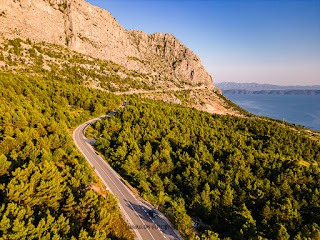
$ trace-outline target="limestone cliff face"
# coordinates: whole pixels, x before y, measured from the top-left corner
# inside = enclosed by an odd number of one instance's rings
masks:
[[[6,37],[11,38],[19,37],[24,39],[28,38],[33,41],[38,42],[42,41],[62,45],[67,45],[70,49],[99,58],[117,61],[127,55],[137,55],[137,49],[132,45],[125,29],[114,19],[110,13],[102,9],[95,7],[84,1],[80,0],[1,0],[0,13],[2,12],[0,28],[0,32]]]
[[[166,70],[172,74],[173,79],[177,78],[188,83],[199,84],[203,83],[204,85],[211,86],[212,84],[212,80],[211,76],[207,73],[201,62],[200,58],[196,55],[171,34],[157,33],[152,34],[148,35],[141,31],[136,30],[132,30],[128,31],[131,35],[133,40],[136,44],[142,54],[141,58],[144,58],[147,62],[149,58],[150,59],[155,59],[160,56],[161,60],[161,64],[166,66]],[[152,63],[152,65],[157,65],[157,60],[150,60]]]
[[[98,58],[105,60],[109,60],[141,73],[150,74],[155,81],[163,81],[165,86],[202,85],[212,86],[212,78],[203,67],[199,58],[171,34],[156,33],[148,35],[142,31],[134,30],[127,31],[119,24],[109,12],[100,8],[94,6],[82,0],[0,0],[0,34],[6,38],[16,38],[29,39],[36,42],[45,42],[67,46],[72,50]]]

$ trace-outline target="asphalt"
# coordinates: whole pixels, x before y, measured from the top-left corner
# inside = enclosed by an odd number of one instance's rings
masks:
[[[115,115],[117,110],[106,115],[94,119],[82,124],[75,129],[73,133],[73,139],[75,143],[97,175],[102,181],[107,189],[118,198],[118,202],[121,212],[129,227],[134,232],[136,239],[146,240],[170,239],[175,240],[182,239],[180,235],[173,228],[171,223],[159,212],[159,217],[153,219],[148,212],[154,207],[139,197],[133,194],[125,182],[100,155],[96,153],[93,147],[86,141],[85,142],[84,133],[86,127],[101,119]],[[122,107],[126,107],[126,102],[123,102]]]

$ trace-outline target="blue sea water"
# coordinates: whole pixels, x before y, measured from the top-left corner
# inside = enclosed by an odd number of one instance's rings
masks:
[[[253,114],[270,117],[276,119],[284,120],[290,123],[292,123],[316,130],[320,131],[320,95],[275,95],[253,94],[223,94],[228,98],[239,106]]]

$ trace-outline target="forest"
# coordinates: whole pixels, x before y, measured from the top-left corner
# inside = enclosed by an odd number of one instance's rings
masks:
[[[0,42],[0,63],[5,63],[0,68],[0,239],[134,239],[122,218],[115,197],[103,189],[101,183],[73,143],[71,136],[74,128],[85,121],[116,109],[125,98],[130,103],[115,116],[98,122],[87,131],[88,136],[97,139],[96,147],[105,157],[109,164],[140,192],[141,196],[157,206],[164,212],[187,239],[320,239],[320,228],[319,183],[320,145],[318,141],[305,134],[304,128],[266,118],[258,118],[245,112],[246,117],[210,114],[191,108],[141,98],[137,96],[119,96],[87,87],[90,81],[100,81],[100,86],[112,91],[123,91],[134,87],[153,88],[146,84],[148,76],[140,75],[113,63],[90,58],[57,46],[17,39]],[[192,226],[197,221],[197,235]],[[119,73],[125,74],[128,78],[119,78]],[[228,102],[231,107],[238,108],[232,102]],[[180,92],[181,97],[188,92]]]
[[[92,170],[75,146],[71,137],[72,129],[81,123],[95,116],[101,115],[118,107],[122,101],[119,97],[96,90],[91,90],[79,84],[73,84],[55,77],[28,76],[3,70],[0,74],[0,239],[132,239],[132,235],[120,216],[116,198],[101,187],[99,182]]]
[[[186,238],[192,239],[196,236],[192,229],[193,219],[201,219],[198,229],[201,239],[320,239],[320,196],[319,192],[320,174],[319,168],[320,158],[320,143],[296,129],[271,120],[237,117],[226,115],[210,114],[186,107],[134,97],[130,97],[127,107],[120,110],[116,116],[95,123],[87,134],[97,139],[96,148],[103,154],[108,162],[149,201],[163,209],[179,230],[184,233]]]

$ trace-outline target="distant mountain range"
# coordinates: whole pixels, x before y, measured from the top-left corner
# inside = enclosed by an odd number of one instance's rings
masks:
[[[284,95],[320,95],[320,90],[262,90],[258,91],[244,90],[240,90],[233,89],[229,90],[223,90],[223,93],[226,94],[267,94]]]
[[[297,85],[293,86],[282,86],[269,84],[247,83],[224,82],[222,83],[216,83],[215,86],[221,89],[223,93],[230,94],[272,94],[283,95],[287,94],[292,95],[320,95],[320,85],[300,86]]]

